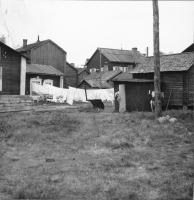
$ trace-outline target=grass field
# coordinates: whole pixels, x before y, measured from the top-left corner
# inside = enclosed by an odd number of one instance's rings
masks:
[[[66,109],[58,111],[46,112],[16,113],[0,115],[0,199],[56,199],[79,200],[185,200],[191,200],[193,195],[193,113],[190,111],[169,111],[165,113],[173,117],[177,117],[178,122],[174,124],[167,122],[163,124],[159,124],[152,113],[113,113],[113,108],[107,103],[105,111],[98,111],[92,110],[91,104],[74,109]]]

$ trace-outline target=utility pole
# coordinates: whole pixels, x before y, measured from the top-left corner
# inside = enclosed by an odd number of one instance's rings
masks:
[[[101,48],[99,48],[100,56],[100,90],[102,88],[102,84],[101,75]]]
[[[154,47],[154,81],[155,99],[155,115],[156,117],[160,117],[162,112],[161,105],[161,96],[160,79],[160,60],[159,43],[159,13],[158,4],[158,0],[152,0],[153,4],[153,29]]]

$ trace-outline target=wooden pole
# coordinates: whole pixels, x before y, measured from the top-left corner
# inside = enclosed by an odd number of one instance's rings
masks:
[[[101,75],[101,49],[99,47],[100,57],[100,90],[102,88],[102,84]]]
[[[152,0],[153,4],[153,29],[154,47],[154,81],[155,99],[155,115],[156,117],[160,117],[162,112],[161,107],[161,97],[160,80],[160,60],[159,43],[159,13],[158,4],[158,0]]]

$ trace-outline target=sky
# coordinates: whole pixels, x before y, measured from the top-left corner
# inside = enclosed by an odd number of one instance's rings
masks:
[[[6,37],[8,45],[15,49],[23,45],[23,39],[28,39],[28,44],[36,42],[39,34],[40,40],[50,39],[62,48],[67,52],[67,62],[74,63],[78,67],[84,65],[87,58],[90,58],[98,47],[107,48],[129,50],[136,46],[141,53],[146,53],[146,48],[149,47],[149,56],[153,56],[153,14],[152,1],[86,1],[38,0],[0,0],[0,36],[4,34]],[[194,1],[159,1],[160,43],[160,51],[166,53],[179,53],[194,42]]]

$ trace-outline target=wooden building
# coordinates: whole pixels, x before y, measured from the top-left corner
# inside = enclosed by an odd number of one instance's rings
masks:
[[[168,55],[164,55],[160,57],[161,84],[161,91],[164,92],[164,98],[162,104],[165,108],[169,100],[169,106],[184,107],[182,106],[188,107],[192,107],[194,102],[194,59],[193,61],[194,55],[192,51],[187,53],[174,54]],[[145,61],[134,69],[131,73],[133,74],[133,78],[138,79],[145,79],[154,80],[154,57],[148,57]]]
[[[1,42],[0,43],[0,95],[24,95],[25,93],[25,88],[26,68],[26,60],[29,59],[25,56],[16,51],[5,44]]]
[[[88,68],[77,68],[78,74],[78,84],[90,74],[90,72],[86,69]]]
[[[48,40],[39,41],[39,37],[37,43],[27,44],[27,40],[23,40],[23,47],[22,47],[16,50],[31,59],[26,63],[30,64],[33,64],[48,65],[53,67],[58,70],[64,74],[66,74],[66,53],[64,50],[51,40],[48,39]],[[63,81],[64,77],[60,80],[63,82],[63,88],[66,84],[65,81]]]
[[[132,48],[132,50],[124,50],[114,49],[102,48],[98,48],[87,62],[86,64],[87,68],[90,72],[94,72],[98,70],[96,69],[100,69],[100,59],[101,61],[101,70],[104,71],[113,71],[120,70],[124,72],[130,70],[131,70],[139,63],[144,62],[142,61],[146,58],[136,49],[138,48]],[[100,51],[101,53],[101,60],[100,57]]]
[[[1,42],[0,43],[0,112],[22,111],[27,110],[31,110],[32,108],[32,98],[29,96],[25,96],[26,76],[26,61],[28,58]]]
[[[66,78],[66,82],[67,86],[76,87],[78,84],[78,72],[76,68],[71,64],[70,65],[67,61],[66,64],[66,73],[67,77]]]
[[[64,76],[64,73],[49,65],[31,64],[27,64],[26,71],[26,89],[25,94],[28,95],[33,95],[31,87],[31,83],[35,83],[41,85],[45,84],[43,83],[49,84],[56,87],[60,87],[62,88],[61,78]]]
[[[78,84],[77,88],[84,88],[86,86],[87,89],[99,89],[100,87],[103,89],[106,89],[113,88],[113,84],[112,79],[119,74],[120,74],[123,72],[119,70],[117,71],[112,71],[102,72],[101,75],[101,86],[100,85],[100,72],[96,72],[92,73],[89,75]]]
[[[132,74],[129,72],[125,72],[121,74],[120,74],[113,79],[114,85],[114,91],[115,95],[119,90],[119,94],[121,98],[120,106],[122,105],[124,109],[123,111],[129,111],[127,112],[136,111],[151,111],[150,99],[150,95],[148,95],[149,91],[153,91],[154,89],[154,82],[153,80],[139,79],[134,79]],[[115,111],[119,111],[119,101],[117,100],[117,96],[115,96]],[[125,98],[124,100],[122,99]]]

